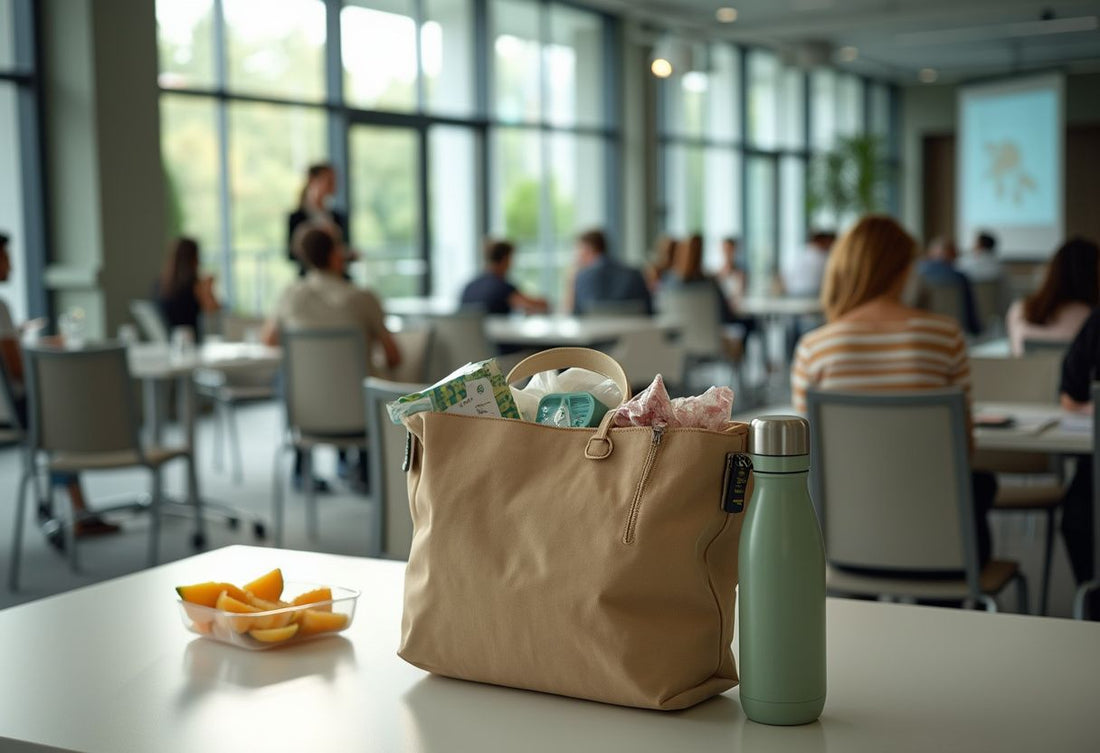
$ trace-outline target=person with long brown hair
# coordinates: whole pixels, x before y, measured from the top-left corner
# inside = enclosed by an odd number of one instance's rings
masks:
[[[959,386],[969,397],[970,371],[966,343],[957,321],[910,307],[901,301],[918,254],[918,244],[893,218],[872,214],[864,217],[834,245],[825,272],[821,300],[828,323],[802,337],[797,347],[791,377],[794,408],[804,412],[808,387],[861,392],[912,391]],[[996,493],[996,479],[989,473],[975,473],[973,486],[980,562],[987,562],[991,552],[991,540],[986,515]]]
[[[656,240],[653,261],[644,268],[643,273],[651,293],[656,293],[661,284],[672,269],[676,250],[679,242],[671,236],[663,235]]]
[[[214,293],[214,276],[200,274],[200,253],[197,241],[188,237],[180,237],[171,242],[156,289],[156,299],[163,319],[169,329],[177,327],[190,327],[198,340],[202,336],[201,315],[213,313],[220,309],[220,305]]]
[[[1091,241],[1076,236],[1063,244],[1057,251],[1047,266],[1042,284],[1034,294],[1012,304],[1006,316],[1006,326],[1013,354],[1018,356],[1023,354],[1023,344],[1025,339],[1060,341],[1072,341],[1093,309],[1100,303],[1100,247]]]

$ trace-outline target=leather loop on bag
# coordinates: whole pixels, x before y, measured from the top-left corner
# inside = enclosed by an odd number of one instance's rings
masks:
[[[570,368],[580,368],[595,372],[612,380],[620,390],[623,402],[629,400],[632,394],[627,376],[618,362],[601,352],[585,348],[569,347],[562,347],[545,350],[527,357],[515,366],[507,376],[506,381],[510,384],[546,371]]]
[[[585,448],[585,458],[593,460],[603,460],[610,456],[614,449],[613,441],[608,435],[615,411],[608,411],[602,420],[596,432],[589,440]]]

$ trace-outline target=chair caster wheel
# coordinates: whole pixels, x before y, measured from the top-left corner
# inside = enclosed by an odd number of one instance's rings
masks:
[[[257,540],[265,540],[267,537],[265,524],[261,522],[255,522],[253,526],[253,530],[254,536]]]
[[[197,550],[205,549],[206,545],[206,535],[201,533],[192,534],[191,541],[192,547]]]

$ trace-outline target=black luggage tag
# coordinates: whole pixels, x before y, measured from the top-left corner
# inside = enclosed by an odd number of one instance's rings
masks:
[[[747,453],[729,453],[726,457],[726,465],[723,482],[722,503],[723,510],[728,513],[738,513],[743,512],[750,475],[753,467],[751,459]]]
[[[414,442],[412,433],[407,430],[406,435],[405,451],[402,466],[402,472],[408,472],[412,465],[414,449]]]

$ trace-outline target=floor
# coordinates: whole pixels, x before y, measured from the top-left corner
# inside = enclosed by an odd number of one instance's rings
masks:
[[[141,569],[146,562],[147,520],[142,516],[122,516],[123,533],[79,542],[81,571],[72,573],[65,558],[49,547],[32,519],[26,525],[21,590],[12,594],[6,587],[11,542],[9,525],[0,525],[0,609]],[[282,425],[281,409],[272,402],[239,407],[240,430],[243,438],[244,480],[236,485],[227,470],[218,471],[213,468],[213,423],[209,417],[199,421],[197,440],[200,453],[200,478],[204,495],[270,521],[274,440]],[[372,517],[368,498],[340,484],[332,495],[320,495],[320,538],[313,543],[306,537],[304,508],[299,495],[288,494],[286,547],[354,555],[366,555]],[[1033,609],[1037,608],[1044,520],[1018,514],[993,517],[996,557],[1018,559],[1028,576]],[[142,494],[149,487],[144,471],[117,471],[86,475],[85,488],[92,501]],[[1073,587],[1066,553],[1057,537],[1049,613],[1067,618],[1072,612]],[[193,552],[190,545],[191,519],[165,515],[160,555],[164,562],[185,557]],[[18,453],[13,449],[0,450],[0,484],[10,492],[0,497],[0,521],[13,521],[14,492],[18,478]],[[236,543],[256,543],[249,526],[243,525],[235,531],[216,521],[207,528],[210,548]],[[320,474],[332,480],[335,476],[335,456],[330,451],[319,452]],[[182,466],[168,470],[166,486],[170,493],[184,490]],[[763,402],[783,402],[777,388],[755,391]],[[1005,595],[1003,609],[1016,609],[1011,596]],[[212,573],[196,575],[197,580],[219,577]],[[739,398],[739,409],[749,407]]]

